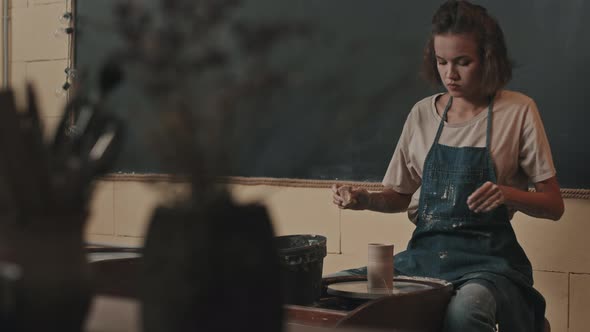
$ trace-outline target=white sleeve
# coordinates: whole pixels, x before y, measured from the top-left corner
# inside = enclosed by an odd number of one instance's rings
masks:
[[[403,194],[412,194],[421,186],[421,179],[418,173],[412,165],[409,155],[410,144],[413,133],[411,122],[412,122],[412,111],[406,120],[395,150],[384,177],[382,183],[386,187],[391,188],[396,191]]]
[[[528,176],[532,183],[536,183],[550,178],[556,175],[556,171],[554,165],[549,142],[543,124],[542,120],[535,102],[531,101],[528,107],[524,122],[523,128],[521,134],[519,157],[520,166]]]

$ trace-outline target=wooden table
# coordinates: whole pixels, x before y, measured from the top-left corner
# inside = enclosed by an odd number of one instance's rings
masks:
[[[96,296],[93,301],[90,313],[87,319],[84,331],[87,332],[139,332],[141,331],[139,302],[135,299],[110,296]],[[325,332],[334,331],[335,327],[327,327],[304,325],[293,322],[286,322],[285,332]],[[344,328],[337,331],[356,332],[379,332],[384,330],[379,330],[367,328]],[[392,330],[387,331],[392,332]]]
[[[291,331],[306,330],[315,331],[319,329],[347,328],[362,329],[385,329],[389,331],[437,331],[442,322],[446,307],[453,291],[450,284],[442,287],[431,279],[433,288],[411,294],[383,296],[377,299],[366,301],[352,301],[332,296],[327,294],[327,286],[333,283],[349,281],[365,280],[361,277],[323,278],[323,292],[321,298],[311,305],[285,305],[286,321]],[[135,322],[139,313],[136,299],[138,294],[137,288],[139,257],[121,257],[118,259],[93,262],[94,271],[101,277],[97,281],[98,294],[103,295],[96,298],[92,317],[119,315],[125,312],[135,317],[130,320]],[[103,323],[100,318],[90,318],[88,331],[120,331],[93,327]],[[115,319],[120,322],[126,322],[127,331],[133,331],[127,319]]]

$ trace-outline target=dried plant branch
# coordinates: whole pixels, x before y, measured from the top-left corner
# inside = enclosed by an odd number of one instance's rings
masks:
[[[156,146],[163,162],[173,166],[174,171],[190,176],[194,196],[201,192],[211,195],[211,190],[218,189],[214,179],[230,168],[231,157],[227,155],[232,145],[236,144],[234,132],[244,125],[237,118],[248,119],[252,122],[267,110],[261,106],[272,93],[285,85],[285,75],[270,66],[269,59],[274,46],[283,41],[308,35],[309,31],[304,24],[297,22],[249,22],[232,18],[232,11],[241,5],[240,0],[164,0],[160,1],[161,17],[156,17],[137,1],[121,1],[116,9],[121,34],[125,40],[125,48],[119,57],[124,59],[140,73],[138,81],[158,112],[160,120]]]

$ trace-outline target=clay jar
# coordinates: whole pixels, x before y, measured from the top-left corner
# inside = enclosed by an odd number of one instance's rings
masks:
[[[393,256],[394,244],[386,244],[370,243],[368,247],[367,282],[368,291],[375,290],[381,290],[386,289],[391,290],[393,287]]]

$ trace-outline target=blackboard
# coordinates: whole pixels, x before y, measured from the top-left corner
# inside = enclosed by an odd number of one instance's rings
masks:
[[[313,33],[310,40],[292,45],[284,53],[301,55],[305,62],[293,75],[303,82],[301,91],[291,91],[288,96],[274,103],[275,110],[258,120],[257,131],[239,133],[245,137],[229,153],[232,157],[232,164],[226,175],[264,177],[366,181],[380,181],[389,162],[408,112],[417,101],[437,91],[421,80],[418,74],[423,48],[429,33],[431,16],[441,1],[338,0],[245,0],[240,14],[251,19],[300,20],[312,23]],[[590,2],[579,0],[545,1],[531,0],[497,1],[475,1],[484,6],[497,18],[504,30],[511,58],[515,61],[514,78],[507,88],[525,93],[537,102],[551,145],[560,183],[565,188],[590,188],[590,177],[587,172],[590,156],[588,127],[590,123],[590,100],[586,97],[590,75],[590,42]],[[169,171],[145,141],[145,128],[154,125],[149,105],[134,87],[123,84],[108,100],[108,106],[128,122],[129,132],[122,155],[113,171],[125,173],[160,173]],[[121,45],[113,19],[112,5],[117,1],[78,0],[76,8],[77,31],[75,49],[76,67],[90,73],[96,72],[110,52]],[[336,85],[334,89],[319,93],[313,83],[321,82],[325,78]],[[145,0],[146,5],[157,10],[157,0]],[[332,131],[335,126],[346,131]]]

